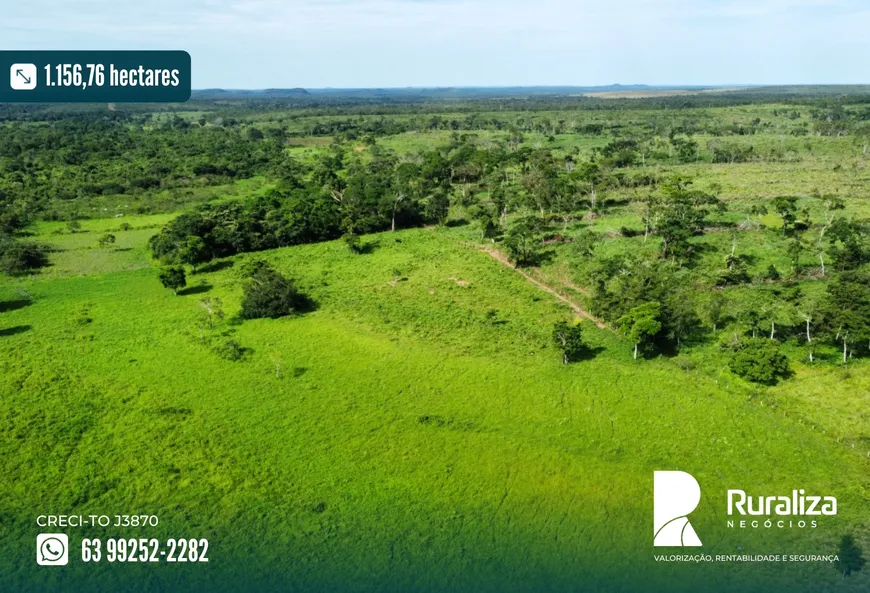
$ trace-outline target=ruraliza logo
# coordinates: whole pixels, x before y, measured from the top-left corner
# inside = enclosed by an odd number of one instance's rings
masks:
[[[688,515],[694,511],[700,502],[701,492],[698,482],[688,473],[680,471],[654,471],[654,546],[660,547],[669,546],[702,546],[701,542],[688,519]]]

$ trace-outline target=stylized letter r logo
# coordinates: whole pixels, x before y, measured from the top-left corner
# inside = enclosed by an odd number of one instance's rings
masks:
[[[700,486],[693,476],[683,471],[654,471],[654,546],[702,546],[701,542],[688,520],[687,516],[696,509],[700,501],[701,493]]]

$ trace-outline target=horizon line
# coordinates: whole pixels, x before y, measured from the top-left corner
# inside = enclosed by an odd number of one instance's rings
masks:
[[[803,87],[851,87],[870,86],[870,82],[862,83],[847,83],[816,82],[812,83],[745,83],[723,84],[668,84],[622,83],[588,85],[576,84],[539,84],[495,85],[433,85],[419,86],[415,85],[403,86],[287,86],[259,87],[236,87],[210,86],[191,89],[196,92],[215,90],[230,91],[246,91],[250,92],[263,91],[287,90],[326,91],[404,90],[432,90],[525,89],[591,89],[620,87],[629,88],[670,89],[674,90],[693,89],[720,89],[724,90],[750,88]]]

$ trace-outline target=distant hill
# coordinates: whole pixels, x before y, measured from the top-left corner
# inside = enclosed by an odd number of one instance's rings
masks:
[[[215,96],[244,98],[319,97],[376,98],[419,98],[484,98],[530,96],[580,95],[592,93],[619,92],[696,91],[715,87],[628,85],[615,84],[604,86],[547,86],[525,87],[521,86],[505,87],[417,87],[395,88],[334,88],[312,89],[295,88],[289,89],[272,88],[259,90],[227,89],[210,89],[196,90],[193,94],[200,99]]]
[[[270,88],[272,89],[266,89],[262,91],[262,94],[272,96],[302,96],[309,95],[309,93],[306,89],[302,88],[282,89]]]
[[[509,99],[514,100],[572,97],[578,100],[647,99],[676,99],[688,95],[707,96],[732,95],[732,101],[749,94],[753,96],[804,97],[830,97],[869,94],[869,85],[782,85],[774,86],[752,85],[710,85],[704,86],[682,85],[613,84],[600,86],[422,87],[388,88],[325,88],[315,89],[293,88],[286,89],[276,88],[254,90],[213,88],[192,91],[192,100],[287,100],[304,104],[323,102],[333,104],[349,103],[422,102],[437,100]]]
[[[211,88],[209,89],[196,90],[192,93],[198,98],[206,98],[219,96],[226,98],[239,98],[250,97],[267,98],[272,97],[276,98],[287,97],[304,97],[309,95],[309,92],[303,88],[281,89],[277,88],[261,89],[233,89]]]

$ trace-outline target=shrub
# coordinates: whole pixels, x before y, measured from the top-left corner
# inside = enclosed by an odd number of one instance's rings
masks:
[[[351,232],[347,232],[349,233],[344,234],[342,238],[344,242],[350,251],[354,253],[358,254],[362,252],[362,245],[360,236]]]
[[[298,312],[306,307],[308,299],[297,290],[293,281],[286,278],[264,261],[255,261],[248,267],[247,274],[248,279],[245,285],[242,303],[241,317],[245,319],[268,318],[277,318]]]
[[[19,275],[48,265],[47,248],[39,244],[25,241],[14,241],[0,237],[0,271],[9,275]]]
[[[695,370],[696,366],[694,362],[691,359],[681,356],[674,358],[675,365],[682,370],[688,372]]]
[[[781,275],[775,266],[771,264],[768,268],[764,273],[762,279],[768,281],[778,281],[781,279]]]
[[[732,372],[749,381],[762,384],[774,384],[781,378],[787,377],[790,373],[788,361],[785,355],[781,354],[778,343],[772,340],[760,338],[748,338],[738,341],[733,347],[733,353],[729,365]]]
[[[573,243],[573,252],[584,259],[593,256],[599,241],[597,235],[587,229],[585,229],[578,234]]]
[[[166,288],[172,289],[177,296],[178,290],[184,288],[186,285],[186,276],[184,268],[180,266],[172,266],[161,269],[158,277],[163,286]]]
[[[224,360],[233,361],[233,362],[242,360],[247,350],[243,347],[239,341],[231,338],[223,342],[214,348],[215,353]]]
[[[717,286],[723,287],[743,284],[751,282],[745,261],[739,257],[734,257],[729,255],[726,259],[726,268],[718,273],[717,282]]]

